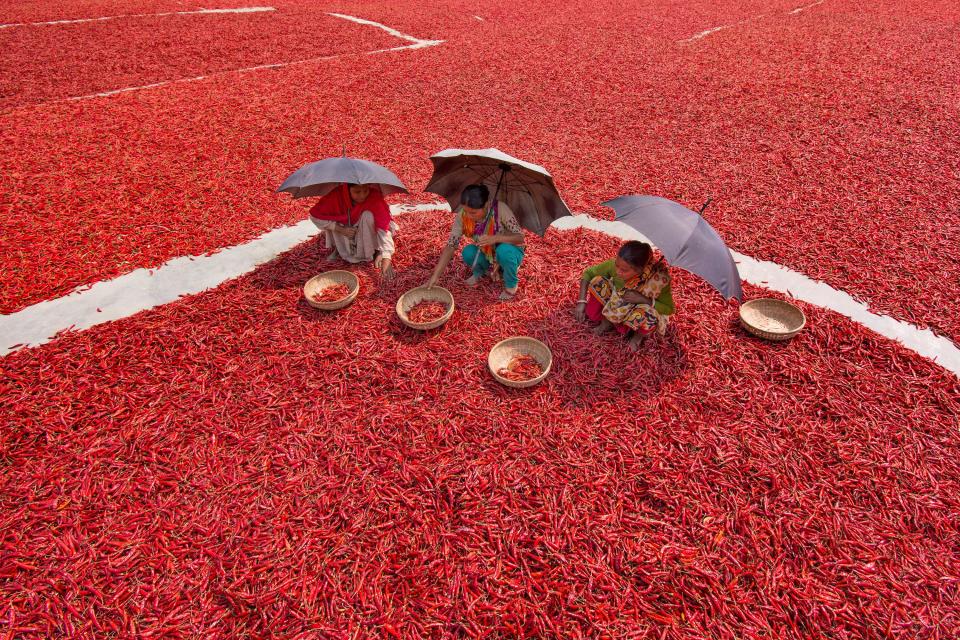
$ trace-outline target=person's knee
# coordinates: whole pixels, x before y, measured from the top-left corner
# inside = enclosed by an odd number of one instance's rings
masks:
[[[469,245],[464,246],[461,252],[461,255],[464,261],[471,264],[476,256],[478,250],[476,246],[471,244],[467,244]]]
[[[375,223],[374,218],[372,211],[367,210],[362,212],[358,221],[358,224],[362,226],[371,226]]]
[[[504,264],[519,265],[522,257],[522,251],[513,245],[505,244],[499,244],[495,251],[498,263]]]

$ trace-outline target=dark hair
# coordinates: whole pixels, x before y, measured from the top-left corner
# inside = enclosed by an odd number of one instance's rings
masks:
[[[629,264],[639,272],[646,267],[652,253],[652,249],[650,245],[646,243],[638,241],[628,241],[621,246],[618,252],[618,256]]]
[[[462,192],[461,197],[461,204],[472,209],[480,209],[484,208],[490,195],[488,187],[484,185],[475,184],[467,186]]]

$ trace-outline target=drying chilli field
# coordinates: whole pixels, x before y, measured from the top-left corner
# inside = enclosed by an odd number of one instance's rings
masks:
[[[421,206],[398,216],[397,280],[385,285],[368,266],[351,267],[362,283],[357,301],[337,314],[315,311],[301,297],[304,280],[330,267],[312,239],[208,290],[0,356],[0,638],[833,638],[960,638],[960,380],[957,373],[829,306],[800,301],[809,326],[786,345],[761,342],[739,329],[736,309],[693,275],[673,273],[678,311],[667,335],[633,354],[613,337],[594,338],[571,314],[581,269],[614,254],[619,240],[589,229],[556,230],[529,239],[517,301],[501,304],[492,285],[469,290],[453,267],[442,282],[456,295],[457,313],[437,332],[406,330],[392,311],[400,293],[425,282],[444,243],[450,213]],[[0,0],[0,326],[70,292],[177,258],[218,252],[306,219],[306,206],[273,191],[297,166],[342,151],[385,164],[411,188],[395,205],[428,205],[429,155],[447,147],[495,148],[549,168],[571,210],[609,220],[599,202],[629,192],[661,195],[695,208],[712,196],[705,216],[737,253],[781,266],[849,294],[859,303],[949,344],[960,341],[960,6],[955,0],[571,0],[562,2],[222,0]],[[490,345],[518,333],[549,343],[556,362],[538,387],[519,391],[497,385],[485,367]],[[746,298],[791,296],[750,280]]]

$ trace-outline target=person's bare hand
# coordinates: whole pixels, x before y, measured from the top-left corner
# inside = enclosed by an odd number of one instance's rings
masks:
[[[376,267],[380,269],[381,278],[385,281],[388,282],[393,280],[395,276],[395,272],[392,266],[392,263],[390,259],[382,259],[378,256]]]
[[[633,290],[627,290],[621,294],[622,299],[627,302],[631,304],[645,304],[649,303],[649,299],[638,292]]]
[[[343,225],[338,225],[336,228],[336,232],[345,237],[352,239],[356,236],[356,228]]]
[[[485,246],[489,246],[497,243],[497,237],[492,235],[482,235],[477,240],[477,244],[482,247]]]
[[[582,323],[586,321],[585,303],[577,303],[574,314],[577,321]]]

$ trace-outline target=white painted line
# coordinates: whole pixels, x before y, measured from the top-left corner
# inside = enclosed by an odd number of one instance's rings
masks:
[[[204,9],[192,11],[184,11],[147,14],[125,14],[92,18],[60,20],[43,22],[19,23],[12,23],[0,24],[0,29],[6,28],[32,26],[59,25],[75,24],[113,20],[127,18],[157,17],[195,15],[228,14],[238,14],[268,12],[276,11],[275,7],[258,7],[227,8],[219,9]]]
[[[732,27],[737,25],[724,25],[705,30],[694,35],[689,38],[682,40],[677,41],[679,42],[691,42],[702,38],[718,31]]]
[[[476,20],[480,21],[484,21],[484,18],[480,17],[482,16],[475,15],[473,16]]]
[[[57,333],[67,330],[82,330],[107,322],[127,317],[212,288],[248,272],[319,233],[309,220],[295,225],[272,230],[249,242],[206,255],[174,258],[155,269],[139,269],[111,280],[80,288],[61,298],[39,303],[12,314],[0,317],[0,357],[22,348],[38,346],[54,339]],[[898,341],[906,348],[931,360],[960,377],[960,349],[952,341],[909,323],[871,312],[868,306],[844,292],[780,265],[732,252],[743,280],[838,313],[885,337]],[[650,241],[637,231],[623,223],[597,219],[585,214],[560,218],[551,227],[561,231],[586,228],[620,239]],[[391,210],[397,216],[410,212],[450,210],[447,204],[392,205]]]
[[[422,43],[424,41],[413,36],[408,35],[381,23],[345,14],[335,13],[328,13],[328,15],[364,25],[373,26],[381,29],[393,36],[402,39],[415,43]]]
[[[249,242],[206,255],[173,258],[156,269],[139,269],[110,280],[102,281],[88,287],[82,287],[63,297],[39,303],[12,314],[0,316],[0,357],[20,348],[38,346],[54,339],[57,333],[67,330],[81,330],[136,314],[215,287],[229,280],[245,274],[317,234],[319,229],[308,219],[296,225],[274,229]],[[390,207],[395,215],[416,211],[450,210],[446,204],[424,204]]]
[[[922,329],[910,323],[871,312],[867,304],[858,301],[847,293],[836,289],[825,283],[811,279],[805,275],[774,263],[760,260],[732,251],[741,276],[743,280],[770,290],[786,293],[793,298],[833,311],[846,317],[885,337],[898,341],[906,348],[935,362],[960,378],[960,348],[950,340],[927,329]],[[551,225],[558,229],[587,228],[625,240],[650,241],[633,228],[621,222],[601,220],[585,215],[560,218]]]
[[[446,42],[442,40],[422,40],[402,33],[379,23],[342,14],[331,13],[329,15],[366,25],[371,25],[382,29],[395,36],[414,44],[357,53],[338,54],[286,62],[261,65],[215,72],[205,75],[175,79],[144,85],[121,88],[97,93],[71,97],[53,102],[86,100],[105,97],[128,92],[155,88],[177,83],[193,82],[226,74],[251,72],[268,69],[276,69],[296,65],[320,62],[354,55],[375,54],[408,50],[412,50],[435,46]]]
[[[822,4],[826,0],[818,0],[810,4],[799,7],[788,12],[790,15],[794,15],[800,13],[804,11]]]
[[[684,43],[696,41],[718,31],[742,25],[773,14],[769,13],[763,13],[740,21],[729,25],[723,25],[702,31],[686,39],[678,40],[677,43]],[[793,15],[822,4],[826,0],[816,0],[818,1],[794,9],[783,15]]]

